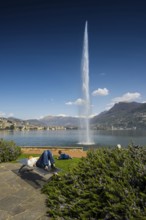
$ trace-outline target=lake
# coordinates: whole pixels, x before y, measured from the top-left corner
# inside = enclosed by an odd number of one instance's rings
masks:
[[[47,130],[43,130],[41,131],[0,131],[0,138],[2,138],[6,140],[13,140],[17,145],[22,146],[75,146],[73,147],[78,146],[84,147],[84,151],[85,150],[91,147],[90,145],[88,146],[78,145],[79,139],[79,131],[77,130],[61,130],[53,131]],[[132,143],[132,141],[135,145],[146,146],[146,132],[144,129],[143,131],[139,130],[133,130],[103,131],[99,131],[94,130],[92,133],[93,139],[95,143],[95,145],[91,145],[95,148],[99,146],[117,146],[115,145],[120,144],[125,147]]]

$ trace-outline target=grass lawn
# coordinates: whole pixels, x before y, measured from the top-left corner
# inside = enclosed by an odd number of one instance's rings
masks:
[[[79,161],[81,161],[81,159],[79,158],[75,158],[67,160],[57,160],[55,157],[55,161],[56,167],[60,168],[62,170],[61,173],[63,173],[67,172],[78,165]]]

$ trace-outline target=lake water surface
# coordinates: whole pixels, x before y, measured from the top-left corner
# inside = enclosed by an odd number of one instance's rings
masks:
[[[6,140],[13,140],[17,145],[22,146],[74,146],[83,146],[81,145],[78,144],[79,140],[79,131],[77,130],[62,130],[52,131],[44,130],[42,131],[0,131],[0,138],[2,138]],[[95,143],[95,145],[91,145],[94,147],[103,146],[116,146],[117,144],[121,144],[121,145],[127,147],[132,141],[135,145],[146,146],[146,131],[129,130],[111,131],[97,131],[93,130],[92,133],[93,139]],[[87,149],[92,146],[84,146],[83,145],[84,149]]]

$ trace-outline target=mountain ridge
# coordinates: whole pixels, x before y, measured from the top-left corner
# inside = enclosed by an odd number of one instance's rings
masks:
[[[120,102],[115,104],[112,108],[107,111],[102,112],[98,115],[95,116],[90,119],[90,124],[92,129],[131,129],[141,129],[146,128],[146,103],[130,102]],[[79,118],[71,116],[53,116],[49,115],[39,119],[33,119],[23,120],[11,117],[7,118],[7,120],[13,123],[20,124],[24,124],[22,125],[28,124],[36,126],[40,126],[49,127],[58,126],[71,127],[78,128],[80,122],[82,123],[83,118]]]
[[[96,116],[91,120],[91,124],[95,126],[97,126],[97,128],[101,128],[103,127],[107,129],[111,128],[111,127],[127,129],[130,128],[146,128],[146,103],[128,102],[118,102],[120,103],[116,103],[111,109]]]

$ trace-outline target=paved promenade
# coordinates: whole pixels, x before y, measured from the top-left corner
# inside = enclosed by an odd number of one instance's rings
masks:
[[[22,176],[18,174],[18,169],[20,168],[20,164],[18,163],[1,163],[0,166],[0,219],[3,220],[48,220],[49,218],[46,213],[47,213],[47,208],[45,204],[46,199],[46,195],[45,195],[41,193],[41,189],[42,185],[47,181],[42,177],[38,176],[37,174],[33,174],[29,172],[25,172]]]

